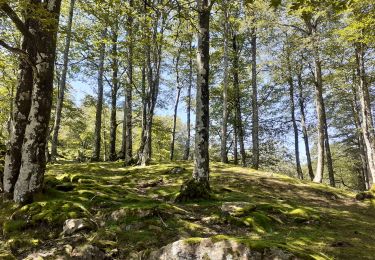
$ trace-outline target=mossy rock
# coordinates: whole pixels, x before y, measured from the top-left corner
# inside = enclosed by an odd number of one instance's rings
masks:
[[[312,212],[306,209],[301,208],[297,208],[288,212],[287,215],[288,217],[292,218],[293,221],[299,223],[303,223],[307,222],[311,220],[318,220],[319,218],[319,216],[314,215]]]
[[[11,219],[4,222],[3,227],[4,232],[9,235],[10,234],[20,232],[28,228],[33,228],[37,227],[41,225],[45,225],[52,229],[55,228],[61,228],[65,220],[73,218],[80,218],[85,217],[89,214],[87,210],[80,205],[72,202],[68,202],[60,200],[56,200],[54,201],[36,202],[22,207],[14,212]]]

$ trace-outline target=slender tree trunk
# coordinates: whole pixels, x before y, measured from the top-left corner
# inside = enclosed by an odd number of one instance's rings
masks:
[[[351,106],[352,110],[352,114],[355,127],[359,153],[361,161],[361,171],[362,173],[358,180],[359,184],[359,189],[362,190],[366,190],[370,188],[370,185],[368,181],[369,180],[368,175],[369,174],[368,169],[368,164],[366,156],[366,148],[364,142],[362,133],[360,117],[359,118],[360,113],[357,108],[358,104],[357,97],[357,92],[354,85],[353,84],[352,91],[352,97],[353,97]],[[355,76],[354,78],[354,82],[356,81]]]
[[[294,90],[294,85],[292,73],[292,70],[290,62],[289,52],[288,50],[287,57],[288,77],[289,89],[290,109],[293,128],[294,136],[295,155],[297,175],[299,179],[303,179],[303,173],[301,168],[299,152],[299,139],[298,128],[295,116],[295,111]]]
[[[152,136],[153,118],[159,92],[160,76],[160,70],[162,58],[163,39],[165,22],[166,18],[166,14],[158,13],[158,17],[155,18],[155,21],[159,21],[161,23],[160,27],[158,22],[154,22],[153,26],[152,36],[149,40],[153,42],[153,44],[148,44],[146,52],[148,84],[148,91],[146,95],[147,114],[145,124],[146,122],[146,127],[144,133],[144,146],[139,159],[138,164],[145,166],[149,164],[151,160],[152,152]]]
[[[366,147],[366,152],[368,165],[370,174],[369,175],[369,179],[370,185],[373,185],[373,181],[375,180],[375,134],[374,130],[372,113],[371,108],[370,96],[368,86],[366,80],[366,75],[364,57],[364,47],[362,43],[358,43],[355,47],[357,67],[357,74],[359,78],[358,92],[360,101],[360,106],[362,121],[361,123],[363,139]]]
[[[103,161],[107,161],[109,157],[108,155],[107,142],[107,131],[106,114],[106,107],[103,107],[103,114],[102,116],[103,122],[101,130],[103,131],[102,137],[103,135],[103,144],[104,148]]]
[[[258,100],[257,77],[257,40],[256,29],[252,29],[251,41],[252,69],[252,123],[253,126],[252,131],[252,145],[253,143],[252,151],[253,155],[252,160],[253,168],[258,170],[259,166],[259,127],[258,104]]]
[[[183,184],[179,196],[175,199],[178,201],[184,201],[197,198],[206,198],[210,197],[209,193],[210,189],[209,180],[209,102],[209,61],[210,57],[209,48],[210,43],[209,36],[210,6],[208,0],[197,0],[198,16],[199,23],[198,28],[197,76],[196,107],[195,146],[195,164],[192,179]]]
[[[234,118],[234,122],[233,126],[234,132],[233,137],[234,135],[234,144],[233,148],[234,164],[237,165],[238,165],[238,135],[237,130],[236,115]]]
[[[176,78],[177,90],[175,103],[174,108],[173,122],[172,133],[170,149],[170,160],[173,161],[174,159],[175,138],[176,130],[177,116],[178,108],[181,92],[182,87],[180,86],[179,71],[179,64],[180,54],[178,54],[176,60]]]
[[[22,148],[22,160],[19,174],[14,191],[14,201],[20,203],[25,203],[30,201],[34,193],[41,191],[43,182],[46,165],[45,151],[48,127],[51,113],[52,103],[53,83],[58,22],[59,18],[61,4],[61,0],[50,0],[42,7],[56,19],[54,21],[48,29],[38,23],[34,30],[36,42],[36,73],[34,76],[34,82],[32,94],[32,99],[30,111],[28,118],[28,123],[25,130],[24,142]]]
[[[317,165],[316,174],[313,181],[320,183],[323,181],[324,164],[325,142],[325,117],[323,93],[323,86],[321,66],[321,62],[318,47],[317,45],[318,41],[318,37],[316,33],[316,25],[313,25],[309,19],[305,19],[306,25],[309,31],[309,35],[311,38],[314,63],[314,76],[315,96],[316,110],[318,119],[317,126],[318,137],[317,144]]]
[[[228,163],[227,140],[228,117],[228,86],[229,82],[228,77],[229,43],[228,45],[229,32],[229,28],[228,5],[228,1],[226,0],[223,2],[224,16],[224,49],[223,60],[224,58],[223,65],[224,72],[223,89],[223,114],[221,134],[221,162]]]
[[[129,41],[128,50],[128,84],[126,88],[126,100],[125,104],[126,108],[125,122],[124,123],[126,126],[126,132],[125,139],[126,137],[125,148],[125,164],[129,164],[132,158],[133,150],[133,141],[132,124],[133,126],[132,117],[133,109],[132,100],[133,78],[133,46],[134,42],[133,31],[133,18],[130,14],[127,21],[128,25],[128,37]],[[129,4],[132,9],[133,6],[133,0],[129,0]]]
[[[328,131],[328,127],[327,122],[326,115],[324,112],[324,117],[325,125],[324,123],[325,139],[325,145],[327,164],[328,172],[330,184],[330,186],[335,187],[335,180],[334,175],[333,162],[330,148]],[[325,112],[325,108],[323,111]]]
[[[234,31],[232,40],[233,54],[233,85],[235,96],[235,118],[236,126],[238,137],[238,139],[240,146],[241,162],[242,166],[246,166],[246,154],[244,146],[244,138],[242,122],[241,109],[241,96],[239,82],[239,53],[237,43],[237,37],[235,32]]]
[[[20,57],[19,60],[19,73],[18,77],[15,97],[13,106],[14,108],[11,125],[12,129],[5,159],[5,163],[3,181],[3,189],[7,197],[11,198],[13,197],[14,187],[18,178],[21,165],[22,147],[26,128],[28,121],[28,116],[30,111],[33,85],[33,68],[24,58]],[[29,39],[23,37],[21,48],[23,51],[27,52],[29,57],[33,59],[35,58],[35,50],[33,44],[31,44]],[[35,23],[27,19],[24,24],[28,27],[30,23]]]
[[[92,161],[99,161],[100,159],[101,145],[101,130],[102,124],[103,102],[103,98],[104,86],[103,82],[104,72],[105,47],[105,45],[104,41],[103,41],[100,46],[99,62],[98,71],[98,88],[97,99],[96,115],[94,135],[94,148],[93,152]],[[102,39],[106,38],[107,33],[107,29],[105,28],[102,33]]]
[[[109,160],[114,162],[117,158],[116,149],[116,144],[117,122],[117,97],[119,88],[118,73],[118,49],[117,45],[118,39],[118,27],[116,24],[115,26],[112,38],[112,75],[112,80],[111,99],[110,132],[110,137]]]
[[[301,125],[306,154],[308,170],[309,178],[310,176],[311,182],[314,178],[314,175],[311,158],[310,152],[309,141],[306,123],[305,109],[303,91],[302,78],[300,72],[298,75],[298,80],[299,100],[299,104],[301,116]]]
[[[188,161],[190,154],[190,150],[191,130],[191,92],[193,81],[193,70],[192,51],[192,39],[190,40],[189,53],[189,78],[187,98],[187,106],[186,110],[187,120],[186,126],[187,124],[187,137],[185,145],[185,150],[183,159]]]
[[[71,39],[73,19],[74,13],[75,0],[71,0],[67,28],[67,33],[65,41],[65,47],[63,57],[63,66],[59,83],[59,90],[57,102],[56,107],[55,119],[52,138],[51,147],[51,160],[56,161],[57,154],[58,138],[61,123],[62,111],[65,93],[68,68],[69,60],[69,55]]]

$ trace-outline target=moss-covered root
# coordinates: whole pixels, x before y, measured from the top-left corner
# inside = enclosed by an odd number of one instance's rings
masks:
[[[206,179],[206,181],[201,180],[199,181],[195,179],[190,179],[188,180],[182,184],[180,192],[177,197],[176,196],[175,202],[185,202],[193,200],[202,199],[210,199],[211,197],[211,192],[210,188],[209,183]]]

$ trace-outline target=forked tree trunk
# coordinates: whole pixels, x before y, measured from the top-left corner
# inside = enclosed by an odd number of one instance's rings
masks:
[[[210,5],[208,0],[197,0],[198,14],[198,19],[199,23],[198,28],[198,35],[197,70],[196,112],[195,143],[195,161],[192,179],[183,184],[179,196],[175,199],[178,201],[184,201],[197,198],[210,198],[209,169],[209,87],[209,58],[210,60],[209,45],[210,41],[209,36]]]
[[[31,107],[25,132],[24,142],[22,148],[22,160],[19,174],[14,191],[14,201],[20,203],[25,203],[30,201],[34,193],[41,191],[43,182],[46,165],[45,151],[48,127],[51,113],[52,103],[53,84],[57,31],[61,4],[61,0],[50,0],[44,5],[40,5],[55,19],[50,28],[45,28],[42,24],[38,23],[35,27],[36,52],[36,75],[34,75],[34,80]]]
[[[7,197],[11,198],[13,197],[14,187],[18,178],[21,165],[22,147],[26,126],[28,122],[28,117],[31,105],[31,99],[33,84],[33,68],[22,56],[19,59],[19,75],[18,75],[16,91],[13,108],[13,113],[11,125],[12,129],[5,159],[3,182],[3,189]],[[28,38],[23,37],[21,48],[23,51],[27,52],[30,58],[35,59],[35,50],[33,45]],[[28,29],[30,23],[36,23],[27,19],[24,24]]]
[[[288,74],[289,94],[289,99],[291,116],[293,128],[294,138],[295,154],[296,166],[297,174],[298,178],[303,179],[303,175],[300,162],[299,149],[299,139],[298,128],[295,116],[295,111],[294,90],[294,85],[292,71],[290,60],[289,51],[287,51],[287,60]]]
[[[56,161],[57,154],[58,138],[61,122],[62,112],[65,94],[67,74],[68,70],[69,59],[69,55],[71,39],[74,10],[75,2],[77,0],[71,0],[70,5],[68,21],[67,28],[67,33],[65,41],[65,47],[63,57],[63,66],[59,83],[59,90],[57,102],[56,107],[55,119],[52,138],[51,145],[51,160]]]
[[[298,101],[299,99],[299,105],[301,116],[301,125],[306,154],[308,170],[309,178],[310,176],[311,182],[314,178],[314,175],[311,158],[310,152],[309,141],[306,123],[305,108],[303,91],[302,78],[301,74],[299,72],[298,77],[298,84],[299,96]]]
[[[224,77],[223,84],[223,116],[222,120],[221,139],[221,162],[228,163],[227,140],[228,118],[228,86],[229,82],[228,78],[229,48],[228,40],[229,36],[229,28],[228,5],[228,0],[223,1],[224,23],[224,43],[223,66],[224,72],[223,79]]]
[[[96,114],[95,126],[94,135],[94,142],[93,155],[91,159],[93,161],[99,161],[100,159],[101,145],[101,134],[102,120],[103,104],[103,100],[104,82],[103,84],[104,76],[104,69],[105,49],[105,45],[104,41],[100,44],[99,62],[98,71],[98,86]],[[106,37],[107,33],[107,29],[105,28],[102,33],[102,40]]]

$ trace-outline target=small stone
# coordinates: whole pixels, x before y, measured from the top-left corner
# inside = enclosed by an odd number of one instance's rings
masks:
[[[84,218],[82,219],[70,219],[66,220],[63,227],[63,232],[61,233],[65,236],[68,235],[68,236],[83,230],[91,230],[95,229],[95,225],[91,220]]]

